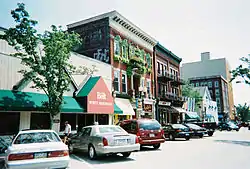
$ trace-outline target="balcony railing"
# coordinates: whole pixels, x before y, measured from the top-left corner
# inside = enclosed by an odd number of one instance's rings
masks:
[[[181,76],[173,76],[173,80],[171,81],[172,85],[176,86],[180,85],[184,85],[185,83],[185,81],[181,78],[179,77]]]
[[[158,81],[166,82],[171,81],[172,81],[174,77],[172,76],[174,75],[170,74],[166,71],[161,71],[159,72],[158,70]]]
[[[161,91],[163,92],[159,93],[159,97],[165,99],[169,100],[182,101],[187,101],[187,98],[179,95],[178,94],[170,93],[172,92],[167,92]]]

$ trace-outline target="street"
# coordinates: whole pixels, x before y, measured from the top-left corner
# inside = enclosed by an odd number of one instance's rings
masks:
[[[142,151],[131,154],[130,158],[126,159],[119,157],[108,157],[99,159],[96,161],[91,161],[87,159],[86,155],[80,153],[71,156],[72,160],[71,159],[70,169],[78,169],[82,168],[91,169],[106,169],[117,168],[121,169],[136,168],[144,168],[149,169],[154,168],[158,168],[162,167],[172,169],[190,169],[188,168],[197,169],[238,169],[236,168],[245,169],[250,169],[250,163],[249,161],[250,157],[250,132],[247,128],[243,128],[238,132],[233,131],[231,132],[227,132],[225,131],[221,132],[217,131],[213,137],[205,137],[201,139],[194,138],[189,141],[180,140],[172,141],[167,141],[163,144],[159,150],[153,150],[149,148],[146,148]]]

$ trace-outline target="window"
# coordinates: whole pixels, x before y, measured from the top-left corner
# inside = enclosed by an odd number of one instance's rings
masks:
[[[121,127],[117,126],[104,126],[106,127],[103,126],[101,127],[99,127],[99,132],[102,133],[116,133],[114,132],[124,133],[125,132]]]
[[[163,65],[164,64],[160,64],[160,66],[161,74],[164,75],[164,74],[163,71],[164,73]]]
[[[161,85],[162,84],[158,83],[158,95],[161,95]]]
[[[90,136],[92,129],[91,127],[86,127],[88,128],[83,128],[82,131],[82,135],[80,136]]]
[[[29,133],[24,133],[19,135],[14,142],[14,144],[26,144],[37,143],[54,142],[58,142],[62,141],[58,137],[54,132],[33,132]]]
[[[114,73],[114,90],[120,92],[120,71],[119,70],[115,70]]]
[[[218,89],[215,90],[215,95],[218,96],[220,96],[220,90]]]
[[[121,54],[120,49],[120,42],[117,40],[115,40],[114,43],[114,49],[115,55],[116,55],[120,56],[120,52]]]
[[[151,95],[151,81],[149,80],[147,80],[147,92],[148,96]]]
[[[216,101],[219,108],[220,102],[220,98],[216,98]]]
[[[160,73],[160,64],[161,63],[157,62],[157,69],[159,75]]]
[[[122,57],[126,59],[127,59],[127,48],[124,44],[122,47]]]
[[[199,83],[196,83],[196,87],[199,87]]]
[[[208,87],[211,88],[212,88],[212,82],[210,80],[208,83]]]
[[[127,77],[126,73],[122,73],[122,91],[123,93],[127,93]]]
[[[195,84],[193,83],[190,84],[193,88]]]
[[[209,90],[211,98],[212,96],[213,98],[213,90]]]
[[[219,87],[219,82],[217,81],[214,82],[215,86],[215,87]]]
[[[167,71],[167,67],[168,66],[164,65],[164,75],[166,75]]]

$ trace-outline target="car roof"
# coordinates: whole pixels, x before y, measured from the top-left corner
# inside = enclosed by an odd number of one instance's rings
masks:
[[[31,129],[25,129],[20,131],[19,130],[19,134],[28,133],[33,133],[46,132],[56,132],[54,130],[42,129],[35,130]]]
[[[91,126],[86,126],[82,128],[95,127],[120,127],[116,125],[89,125]]]

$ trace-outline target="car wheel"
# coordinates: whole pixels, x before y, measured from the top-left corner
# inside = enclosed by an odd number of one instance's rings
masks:
[[[68,144],[69,153],[72,154],[74,153],[74,149],[72,144]]]
[[[175,139],[173,135],[171,134],[169,134],[169,140],[170,140],[174,141]]]
[[[237,133],[239,130],[240,129],[236,129]]]
[[[208,132],[208,136],[213,136],[213,132]]]
[[[124,156],[122,157],[126,158],[130,156],[131,154],[131,152],[125,152],[121,154]]]
[[[185,140],[188,140],[186,141],[190,140],[190,137],[186,137]]]
[[[231,131],[231,129],[229,128],[227,128],[227,131]]]
[[[160,148],[160,144],[157,144],[153,145],[154,149],[159,149]]]
[[[199,138],[203,138],[203,135],[199,135]]]
[[[88,152],[88,156],[90,160],[92,160],[96,159],[97,155],[96,157],[96,152],[94,146],[93,145],[89,145]]]

